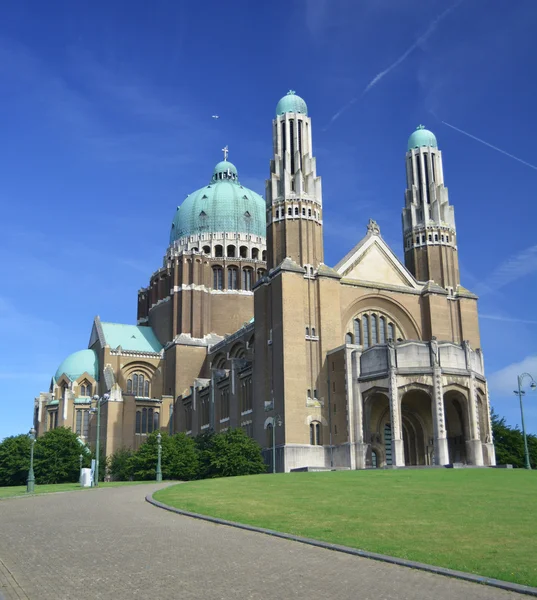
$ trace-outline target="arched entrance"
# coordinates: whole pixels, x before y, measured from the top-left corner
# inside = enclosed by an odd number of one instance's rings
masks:
[[[461,391],[455,390],[449,390],[444,395],[444,409],[446,428],[446,434],[448,446],[449,463],[467,463],[466,444],[466,440],[470,439],[469,431],[467,398]]]
[[[420,389],[411,389],[404,394],[401,401],[401,416],[405,465],[432,465],[434,439],[433,438],[432,401],[428,393]]]
[[[364,440],[368,443],[368,448],[366,456],[366,467],[383,468],[392,464],[392,441],[389,405],[387,394],[382,391],[374,390],[364,395]]]

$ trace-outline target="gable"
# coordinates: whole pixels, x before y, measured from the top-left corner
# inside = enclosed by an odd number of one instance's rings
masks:
[[[416,290],[419,286],[415,280],[380,236],[376,235],[369,235],[361,242],[335,267],[342,277],[381,284],[410,287]]]

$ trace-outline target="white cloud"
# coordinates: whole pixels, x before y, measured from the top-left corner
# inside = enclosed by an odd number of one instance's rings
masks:
[[[500,396],[513,396],[513,392],[517,387],[517,376],[523,373],[528,373],[534,377],[537,382],[537,355],[530,355],[519,362],[510,364],[488,376],[489,389],[491,393]],[[524,381],[524,387],[529,390],[529,379]]]
[[[481,319],[493,320],[496,321],[506,322],[521,323],[526,324],[537,325],[537,320],[523,319],[519,318],[500,315],[492,314],[484,314],[482,313],[479,315]]]
[[[478,285],[477,293],[483,295],[490,289],[497,290],[521,278],[537,272],[537,245],[529,247],[510,257],[499,265],[483,282]]]

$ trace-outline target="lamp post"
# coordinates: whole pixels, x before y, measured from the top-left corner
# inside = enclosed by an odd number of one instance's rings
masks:
[[[156,482],[162,482],[162,478],[161,457],[161,441],[162,437],[160,431],[159,431],[157,435],[158,455],[157,463],[156,476]]]
[[[100,448],[100,423],[101,405],[102,401],[107,401],[110,395],[105,393],[101,399],[98,395],[93,396],[93,400],[97,403],[96,409],[91,409],[92,413],[96,411],[97,415],[96,434],[96,448],[95,469],[93,487],[98,487],[99,483],[99,470]]]
[[[522,389],[522,383],[525,378],[529,378],[531,380],[530,387],[533,391],[537,388],[537,384],[533,377],[528,373],[524,373],[517,376],[518,389],[513,392],[519,397],[521,416],[521,422],[524,442],[525,460],[525,468],[531,471],[531,467],[525,426],[524,417],[523,406],[523,402],[522,398],[525,393]]]
[[[79,484],[82,485],[82,472],[83,456],[81,453],[79,456]]]
[[[276,426],[282,426],[282,419],[279,414],[272,417],[272,471],[274,475],[276,472],[276,436],[275,432],[276,430]]]
[[[32,427],[29,433],[30,441],[31,445],[30,450],[30,466],[28,474],[27,483],[27,488],[26,493],[34,493],[35,479],[33,466],[34,456],[34,447],[35,441],[36,431],[34,427]]]

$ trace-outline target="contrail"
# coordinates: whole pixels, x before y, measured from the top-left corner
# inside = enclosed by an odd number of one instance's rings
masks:
[[[440,120],[443,124],[473,139],[503,154],[537,171],[537,166],[534,165],[523,160],[516,156],[511,154],[506,151],[491,144],[461,129],[442,120]]]
[[[344,112],[357,101],[362,98],[388,74],[397,67],[422,43],[428,39],[442,20],[456,8],[461,4],[463,0],[459,0],[443,12],[431,22],[425,32],[415,40],[411,46],[394,62],[384,70],[378,73],[368,84],[360,95],[353,98],[333,115],[330,120],[324,131]]]

